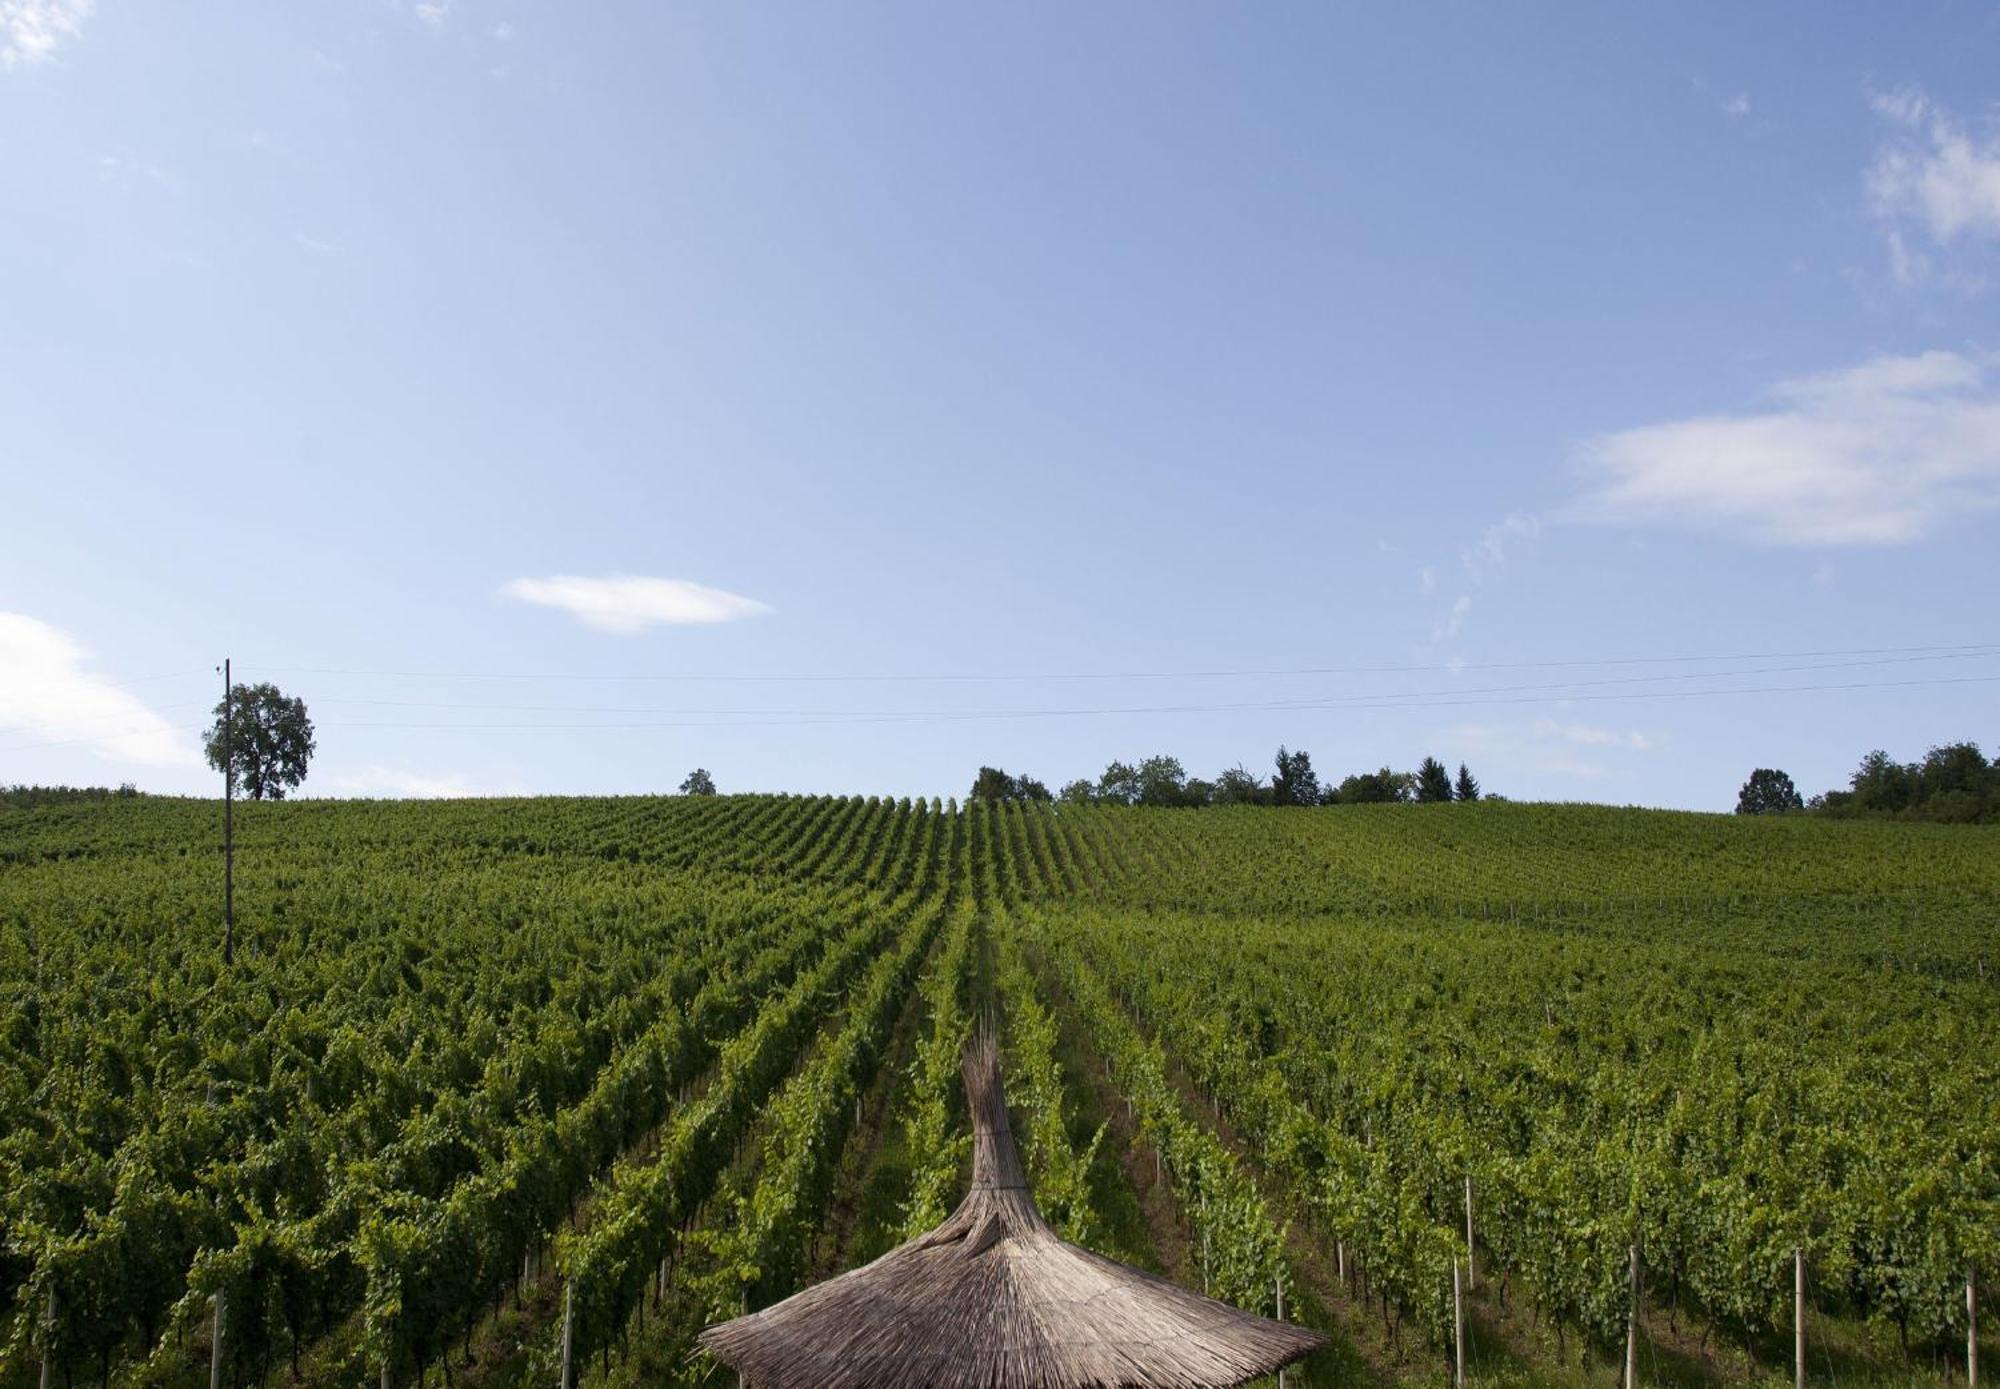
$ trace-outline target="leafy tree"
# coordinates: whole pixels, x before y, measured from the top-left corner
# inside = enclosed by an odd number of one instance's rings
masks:
[[[1138,770],[1120,761],[1112,761],[1106,768],[1097,785],[1096,799],[1107,804],[1128,805],[1136,804],[1139,799],[1141,788]]]
[[[1478,801],[1481,797],[1481,789],[1478,782],[1470,773],[1465,763],[1460,763],[1454,788],[1455,799],[1460,802]]]
[[[1419,802],[1428,803],[1451,802],[1454,795],[1452,779],[1444,764],[1434,757],[1427,756],[1423,760],[1416,774],[1415,789],[1416,798]]]
[[[1915,777],[1914,769],[1895,762],[1886,752],[1878,749],[1868,753],[1851,779],[1854,809],[1862,811],[1895,812],[1907,809],[1913,799]]]
[[[1007,799],[1011,790],[1013,779],[1003,770],[995,767],[982,765],[977,773],[969,795],[972,800],[996,801]]]
[[[968,799],[991,801],[1017,800],[1022,801],[1050,801],[1052,797],[1046,785],[1037,779],[1023,775],[1011,776],[1001,769],[983,765],[979,770]]]
[[[698,767],[691,772],[679,786],[680,793],[686,795],[712,796],[717,794],[717,788],[711,775],[706,769]]]
[[[1057,797],[1060,802],[1067,805],[1089,805],[1097,799],[1097,791],[1095,785],[1087,779],[1079,778],[1071,781],[1063,786]]]
[[[1374,772],[1354,774],[1342,780],[1331,802],[1342,804],[1407,802],[1415,798],[1415,777],[1412,773],[1394,771],[1386,766]]]
[[[1310,806],[1320,802],[1319,780],[1312,767],[1309,754],[1304,750],[1289,752],[1282,744],[1276,754],[1276,770],[1271,787],[1271,804],[1283,806]]]
[[[1256,804],[1270,804],[1272,799],[1271,790],[1239,764],[1220,773],[1214,784],[1210,799],[1217,805]]]
[[[1803,809],[1804,803],[1791,778],[1782,770],[1759,768],[1753,772],[1740,790],[1736,814],[1760,814],[1781,813]]]
[[[286,696],[273,684],[235,685],[228,700],[215,706],[215,721],[206,738],[205,750],[208,764],[230,776],[253,799],[283,799],[287,791],[304,780],[310,758],[316,750],[314,731],[303,699]]]
[[[1181,806],[1189,803],[1186,773],[1180,761],[1169,755],[1161,754],[1144,759],[1136,770],[1139,803],[1151,806]]]

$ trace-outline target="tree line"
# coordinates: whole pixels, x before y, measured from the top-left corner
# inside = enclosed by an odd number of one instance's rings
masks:
[[[1955,823],[2000,823],[2000,759],[1989,762],[1978,743],[1967,741],[1934,746],[1921,761],[1900,763],[1880,748],[1865,754],[1845,789],[1835,789],[1804,799],[1787,773],[1772,768],[1757,768],[1741,788],[1737,814],[1810,813],[1836,818],[1893,818]]]
[[[1455,775],[1438,758],[1426,756],[1415,771],[1397,771],[1387,766],[1322,781],[1313,768],[1309,752],[1278,747],[1273,774],[1266,780],[1239,764],[1223,770],[1213,780],[1190,776],[1179,758],[1163,753],[1131,763],[1114,759],[1097,780],[1073,779],[1054,792],[1041,780],[988,765],[979,768],[968,799],[988,801],[1052,801],[1067,804],[1134,805],[1192,808],[1220,805],[1249,805],[1297,807],[1369,803],[1435,803],[1475,801],[1488,796],[1463,762]]]

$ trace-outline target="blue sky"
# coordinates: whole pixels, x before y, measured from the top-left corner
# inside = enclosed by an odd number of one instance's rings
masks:
[[[210,789],[194,751],[221,657],[308,699],[320,732],[308,794],[661,790],[702,764],[728,789],[961,794],[982,761],[1060,781],[1161,750],[1203,775],[1303,745],[1326,774],[1442,756],[1509,795],[1726,809],[1752,766],[1784,766],[1808,792],[1840,783],[1865,749],[1999,738],[2000,626],[1991,619],[2000,443],[2000,6],[700,6],[343,0],[291,5],[0,0],[0,779]]]

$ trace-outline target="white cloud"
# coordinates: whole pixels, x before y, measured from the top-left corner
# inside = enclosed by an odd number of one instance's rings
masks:
[[[504,42],[511,41],[516,35],[516,27],[512,22],[503,21],[490,28],[491,37],[498,41]]]
[[[1988,363],[1946,350],[1912,356],[1882,356],[1851,369],[1781,382],[1770,391],[1775,406],[1760,413],[1698,417],[1629,429],[1588,441],[1580,450],[1579,466],[1595,485],[1568,513],[1575,519],[1598,522],[1685,524],[1787,545],[1887,545],[1916,541],[1954,514],[2000,506],[2000,392],[1989,382]]]
[[[1431,642],[1438,643],[1456,638],[1460,633],[1473,605],[1472,595],[1460,594],[1455,600],[1447,615],[1434,625]]]
[[[422,773],[372,763],[331,779],[331,786],[340,794],[356,797],[426,799],[522,794],[517,788],[482,789],[460,775]]]
[[[42,742],[84,744],[102,758],[157,767],[199,767],[201,759],[192,735],[174,727],[130,693],[85,670],[86,654],[72,638],[53,626],[23,614],[0,612],[0,728],[24,731]]]
[[[1488,766],[1506,772],[1592,779],[1605,775],[1608,767],[1578,749],[1590,749],[1596,752],[1650,752],[1660,745],[1656,738],[1635,730],[1617,730],[1540,718],[1526,723],[1462,724],[1448,730],[1442,740],[1469,760],[1485,765],[1475,768],[1483,773]]]
[[[1531,729],[1538,739],[1555,739],[1582,746],[1623,748],[1634,751],[1651,751],[1657,746],[1656,740],[1640,731],[1603,728],[1579,723],[1560,723],[1554,719],[1537,719]]]
[[[414,13],[421,22],[434,29],[440,29],[444,24],[452,7],[452,0],[418,0],[414,7]]]
[[[1424,566],[1418,572],[1418,582],[1419,592],[1427,595],[1435,592],[1438,585],[1436,570],[1430,566]]]
[[[1900,133],[1879,151],[1867,173],[1866,186],[1877,213],[1894,222],[1912,220],[1920,223],[1940,246],[1965,238],[2000,238],[2000,132],[1972,133],[1917,90],[1875,95],[1872,107]],[[1892,240],[1892,256],[1899,256],[1899,273],[1907,266],[1908,250]]]
[[[771,612],[768,606],[756,600],[684,580],[639,576],[590,577],[559,575],[546,578],[518,578],[502,586],[503,595],[529,602],[563,609],[593,629],[624,635],[636,634],[651,626],[720,623]]]
[[[1532,516],[1517,512],[1486,528],[1477,542],[1462,553],[1463,568],[1476,580],[1483,581],[1504,568],[1511,548],[1539,538],[1541,524]]]
[[[8,70],[21,63],[34,63],[48,60],[62,42],[79,36],[83,21],[89,17],[94,7],[94,0],[0,0],[0,70]]]
[[[1718,101],[1718,106],[1722,113],[1734,119],[1739,119],[1749,115],[1751,108],[1750,98],[1746,92],[1740,92]]]

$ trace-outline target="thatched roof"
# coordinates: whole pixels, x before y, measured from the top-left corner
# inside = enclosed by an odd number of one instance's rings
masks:
[[[1272,1372],[1325,1343],[1318,1332],[1244,1312],[1065,1242],[1045,1223],[1029,1191],[1008,1122],[995,1043],[984,1037],[970,1047],[963,1068],[975,1133],[972,1187],[962,1204],[942,1225],[865,1265],[758,1312],[707,1329],[700,1345],[739,1372],[748,1389],[1224,1389]]]

